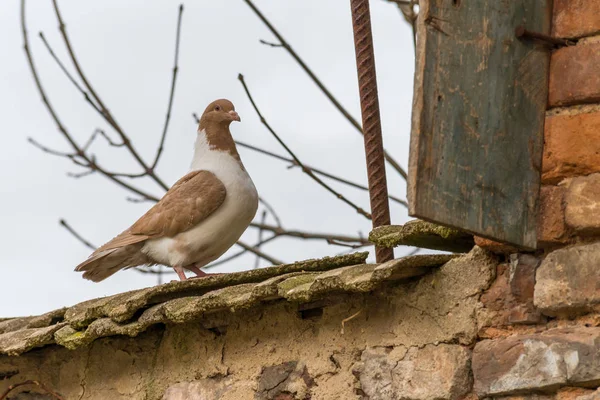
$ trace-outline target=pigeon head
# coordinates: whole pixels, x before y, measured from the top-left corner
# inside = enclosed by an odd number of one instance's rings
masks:
[[[242,121],[238,115],[232,102],[226,99],[220,99],[214,101],[207,106],[200,120],[200,124],[201,130],[203,125],[222,124],[229,125],[233,121]]]

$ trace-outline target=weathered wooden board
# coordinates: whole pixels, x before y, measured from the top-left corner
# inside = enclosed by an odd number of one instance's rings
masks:
[[[535,248],[545,108],[547,103],[549,51],[542,43],[527,40],[521,41],[515,37],[515,27],[522,25],[529,30],[548,34],[550,30],[552,0],[421,0],[418,27],[418,42],[409,167],[409,215],[469,231],[484,237],[529,248]]]

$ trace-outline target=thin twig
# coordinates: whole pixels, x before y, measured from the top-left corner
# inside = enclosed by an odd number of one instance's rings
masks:
[[[29,143],[36,147],[42,151],[55,156],[68,158],[71,159],[77,157],[77,154],[71,153],[62,152],[57,150],[52,149],[41,144],[31,137],[28,137],[27,139]],[[78,165],[84,166],[88,165],[82,163]]]
[[[97,112],[103,117],[104,117],[103,113],[99,107],[91,98],[88,92],[86,92],[76,80],[73,75],[69,72],[65,65],[55,53],[52,47],[49,43],[45,37],[44,33],[40,31],[38,34],[42,41],[45,47],[51,56],[68,79],[76,88],[83,96],[86,102]]]
[[[348,254],[355,252],[356,249],[362,248],[370,246],[373,246],[372,242],[355,248],[351,248],[349,249],[335,254],[335,256],[347,255]]]
[[[97,171],[93,169],[89,169],[89,170],[82,172],[79,173],[67,172],[67,176],[77,179],[91,175],[95,173]]]
[[[324,233],[306,232],[294,230],[288,230],[275,226],[263,223],[252,222],[249,226],[256,228],[272,232],[280,236],[286,236],[304,239],[314,239],[330,241],[334,241],[348,243],[354,243],[368,245],[372,244],[367,239],[356,236],[357,237],[336,234]]]
[[[244,0],[267,27],[276,37],[281,45],[294,59],[338,110],[361,134],[363,133],[361,125],[341,104],[333,95],[293,49],[290,45],[275,28],[272,24],[261,12],[254,4],[251,0]],[[384,155],[387,162],[406,180],[407,178],[407,173],[391,155],[384,150]]]
[[[177,26],[175,49],[174,64],[172,72],[172,77],[170,93],[166,116],[159,146],[154,160],[150,169],[154,170],[158,163],[163,150],[171,115],[178,70],[178,62],[180,41],[181,23],[184,6],[180,3]]]
[[[280,43],[275,43],[267,41],[262,39],[261,39],[258,41],[262,44],[272,47],[282,47],[284,46]]]
[[[145,268],[140,267],[134,268],[136,271],[145,274],[151,274],[158,275],[159,280],[158,284],[161,284],[161,275],[170,274],[175,274],[176,272],[171,268],[164,266],[160,266],[158,270],[155,270],[149,267]]]
[[[258,240],[259,244],[254,247],[259,250],[260,250],[260,244],[262,241],[262,239],[264,231],[261,227],[258,232]],[[267,213],[264,209],[261,216],[261,223],[264,224],[266,220]],[[260,257],[257,256],[255,260],[254,269],[258,269],[260,261]]]
[[[75,87],[83,94],[85,99],[90,102],[93,107],[98,111],[100,111],[97,106],[97,105],[92,102],[87,93],[74,78],[71,73],[70,73],[62,62],[57,56],[48,42],[45,37],[44,33],[40,31],[38,34],[46,48],[59,67]]]
[[[54,398],[58,400],[64,400],[63,397],[40,382],[35,380],[28,380],[22,382],[10,385],[0,396],[0,400],[4,400],[9,393],[18,387],[31,384],[36,385],[42,389],[48,394]]]
[[[99,96],[91,85],[83,71],[76,56],[66,31],[66,27],[58,6],[57,0],[53,0],[54,8],[57,19],[59,23],[59,30],[69,54],[72,62],[77,72],[79,77],[90,94],[95,101],[103,117],[115,130],[118,133],[126,147],[134,158],[146,173],[150,177],[160,186],[165,190],[168,190],[168,186],[158,177],[153,169],[148,166],[134,147],[129,138],[122,129],[108,109],[99,97]]]
[[[83,147],[83,151],[87,151],[98,135],[102,136],[108,143],[110,146],[115,147],[121,147],[125,145],[124,143],[119,143],[113,142],[110,138],[102,129],[98,128],[96,128],[86,143]]]
[[[243,249],[227,257],[218,260],[202,268],[204,270],[213,268],[226,263],[243,255],[248,252],[244,249]],[[254,245],[253,247],[258,247],[271,241],[279,237],[279,235],[274,234],[268,238],[261,241]]]
[[[80,154],[72,153],[67,153],[55,150],[41,144],[31,137],[26,138],[30,144],[44,152],[59,157],[67,158],[75,164],[88,169],[89,170],[82,173],[67,173],[68,176],[77,178],[89,175],[100,170],[106,176],[114,178],[122,177],[133,178],[138,178],[148,176],[145,173],[135,174],[112,172],[99,167],[95,158],[95,156],[87,156],[83,147],[75,151]],[[150,196],[143,201],[152,200],[158,200],[153,196],[147,195]],[[77,160],[77,157],[82,158],[86,163]],[[86,145],[90,143],[89,139]]]
[[[269,212],[273,217],[278,227],[281,227],[282,225],[280,218],[273,208],[263,197],[259,196],[259,202],[263,204],[263,205]]]
[[[152,202],[156,202],[155,200],[142,197],[140,198],[136,198],[128,196],[127,198],[126,196],[126,201],[133,203],[137,203]]]
[[[371,245],[371,243],[363,243],[355,244],[347,243],[331,239],[326,241],[328,242],[327,243],[331,245],[334,245],[342,247],[347,247],[352,249],[356,249],[361,248],[367,245]]]
[[[284,262],[277,259],[268,255],[257,249],[239,240],[235,243],[239,246],[243,248],[247,251],[256,255],[268,261],[274,265],[279,265],[284,264]]]
[[[84,238],[69,225],[66,220],[60,218],[59,223],[59,224],[65,228],[72,235],[79,241],[91,250],[94,251],[98,248],[95,246],[88,241]]]
[[[282,140],[266,121],[253,99],[245,82],[243,75],[239,73],[238,78],[242,84],[247,95],[261,121],[265,126],[293,159],[302,169],[303,173],[304,172],[320,185],[339,199],[353,208],[360,214],[369,219],[371,219],[371,215],[363,209],[355,204],[333,189],[317,176],[309,169],[304,166],[304,165],[285,143]]]
[[[236,140],[236,145],[240,146],[271,157],[285,162],[289,163],[292,168],[298,166],[293,159],[288,158],[250,144]],[[325,171],[309,166],[305,164],[305,168],[309,169],[316,174],[323,176],[338,182],[365,191],[369,191],[368,187],[334,175]],[[390,195],[388,198],[405,207],[408,207],[408,203],[404,200]]]

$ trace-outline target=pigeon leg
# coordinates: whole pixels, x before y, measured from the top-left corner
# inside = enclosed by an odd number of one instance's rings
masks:
[[[197,277],[203,277],[208,275],[210,274],[208,274],[197,267],[193,264],[185,267],[187,269],[195,273]]]
[[[173,268],[177,274],[181,281],[183,281],[187,280],[187,278],[184,272],[184,268],[180,266],[175,266]]]

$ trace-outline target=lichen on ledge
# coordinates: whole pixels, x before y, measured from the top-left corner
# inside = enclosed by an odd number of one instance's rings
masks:
[[[98,338],[119,335],[134,337],[156,324],[176,324],[208,318],[216,313],[224,311],[235,313],[268,301],[277,300],[300,304],[318,300],[337,293],[366,293],[387,281],[399,281],[425,274],[432,268],[438,267],[457,256],[453,255],[421,255],[405,257],[381,264],[365,264],[368,253],[364,252],[341,256],[309,260],[291,264],[175,282],[83,302],[71,307],[53,311],[40,316],[9,319],[0,322],[0,354],[18,355],[38,347],[56,344],[72,349],[88,345]]]
[[[461,253],[467,252],[471,250],[475,243],[472,235],[460,230],[455,229],[420,220],[412,220],[402,225],[396,225],[382,226],[375,229],[369,234],[369,240],[376,245],[389,248],[400,246],[400,245],[409,246]]]

